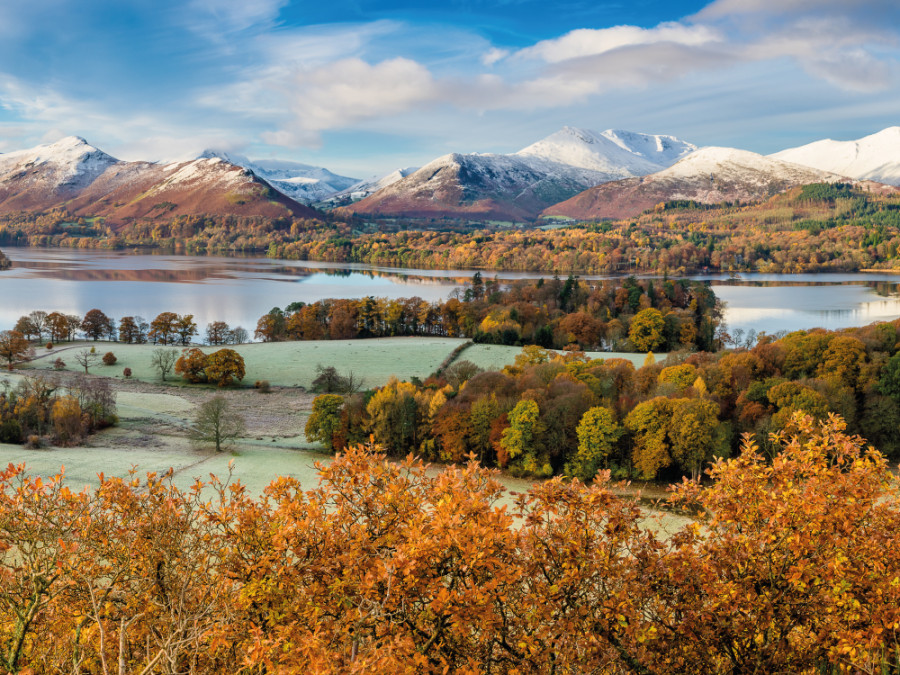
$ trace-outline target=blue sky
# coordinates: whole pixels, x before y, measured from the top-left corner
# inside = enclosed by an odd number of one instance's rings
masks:
[[[675,135],[699,145],[729,145],[767,153],[821,138],[852,139],[900,123],[900,5],[894,0],[720,0],[710,2],[567,0],[452,0],[441,2],[352,0],[42,0],[0,3],[0,152],[76,134],[123,159],[171,159],[189,157],[208,147],[308,162],[358,178],[424,162],[447,152],[511,152],[568,125],[598,130],[616,128]]]

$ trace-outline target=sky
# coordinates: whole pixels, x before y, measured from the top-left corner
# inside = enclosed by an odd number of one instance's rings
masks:
[[[343,175],[362,178],[424,163],[449,152],[514,152],[568,125],[600,131],[610,128],[673,135],[698,145],[723,145],[768,153],[827,137],[848,141],[900,123],[900,4],[893,0],[621,0],[443,0],[439,3],[405,0],[6,0],[0,4],[0,153],[76,135],[122,159],[172,160],[190,158],[209,148],[324,166]]]

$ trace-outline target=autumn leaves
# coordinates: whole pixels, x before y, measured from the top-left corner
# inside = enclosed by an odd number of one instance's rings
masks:
[[[711,486],[688,482],[674,492],[671,505],[695,512],[697,522],[669,535],[655,535],[637,501],[617,495],[603,473],[592,487],[555,478],[503,504],[501,488],[490,473],[474,465],[435,472],[412,460],[393,464],[360,448],[351,449],[322,471],[319,488],[304,490],[292,479],[276,479],[258,500],[239,487],[214,483],[177,490],[169,476],[105,480],[91,493],[72,493],[59,478],[42,481],[12,467],[0,473],[0,659],[9,672],[254,672],[541,673],[554,672],[641,673],[819,673],[842,666],[855,673],[897,668],[895,650],[900,638],[900,512],[896,482],[882,456],[846,434],[838,418],[819,424],[795,415],[790,433],[773,440],[780,450],[772,463],[747,441],[739,457],[713,465]]]

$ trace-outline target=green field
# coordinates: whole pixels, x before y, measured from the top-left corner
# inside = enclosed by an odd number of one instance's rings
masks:
[[[333,366],[345,374],[351,372],[363,378],[367,387],[384,385],[392,374],[404,380],[416,376],[423,378],[434,372],[451,351],[466,340],[455,338],[396,337],[363,340],[307,341],[244,344],[232,347],[244,358],[246,371],[245,384],[267,379],[272,385],[309,388],[316,375],[316,365]],[[90,373],[122,379],[125,366],[132,369],[132,378],[150,382],[159,382],[159,374],[151,367],[151,355],[159,346],[100,342],[71,344],[63,343],[46,355],[39,349],[40,358],[33,363],[33,368],[50,369],[57,356],[65,361],[67,370],[77,371],[79,367],[75,360],[77,351],[94,346],[100,356],[111,350],[119,360],[114,366],[95,365]],[[174,384],[181,381],[171,374],[168,379]],[[208,353],[222,347],[202,347]],[[181,348],[166,347],[180,352]]]

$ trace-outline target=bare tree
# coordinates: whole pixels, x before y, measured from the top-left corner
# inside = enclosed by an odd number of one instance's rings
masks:
[[[194,419],[194,425],[189,432],[189,436],[194,443],[214,445],[216,452],[220,452],[232,441],[246,433],[244,418],[232,412],[226,398],[222,396],[215,396],[205,402],[200,406]]]
[[[151,364],[155,370],[159,372],[162,381],[164,382],[167,375],[173,368],[178,356],[177,350],[173,349],[155,349],[151,356]]]
[[[233,344],[243,344],[249,341],[249,334],[247,330],[240,326],[236,326],[233,330],[230,331],[229,337],[229,341]]]
[[[94,351],[85,349],[76,353],[75,357],[75,361],[84,368],[85,375],[89,372],[89,367],[93,366],[100,360],[100,356]]]

